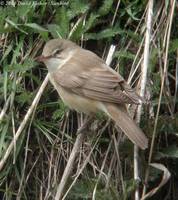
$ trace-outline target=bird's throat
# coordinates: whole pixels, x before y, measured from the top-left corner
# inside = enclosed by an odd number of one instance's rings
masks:
[[[45,61],[45,65],[47,66],[48,70],[50,73],[54,72],[59,69],[69,61],[72,56],[73,56],[74,52],[69,52],[66,56],[60,57],[53,57]]]

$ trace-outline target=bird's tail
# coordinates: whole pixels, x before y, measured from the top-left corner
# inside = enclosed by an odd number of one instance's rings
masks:
[[[127,136],[131,141],[142,149],[146,149],[148,146],[148,140],[144,133],[142,131],[131,118],[128,114],[126,110],[123,106],[118,106],[111,104],[105,104],[105,107],[107,111],[107,113],[116,123]]]

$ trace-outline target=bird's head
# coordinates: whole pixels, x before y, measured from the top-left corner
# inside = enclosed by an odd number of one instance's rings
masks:
[[[61,63],[67,59],[70,54],[74,49],[78,48],[78,46],[74,43],[70,41],[62,39],[53,39],[49,41],[45,44],[45,45],[43,49],[42,55],[39,56],[35,58],[36,61],[45,63],[49,71],[54,71],[59,67]]]

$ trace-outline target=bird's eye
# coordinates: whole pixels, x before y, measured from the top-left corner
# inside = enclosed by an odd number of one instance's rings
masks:
[[[53,51],[53,55],[56,56],[56,55],[61,53],[62,51],[62,49],[56,49]]]

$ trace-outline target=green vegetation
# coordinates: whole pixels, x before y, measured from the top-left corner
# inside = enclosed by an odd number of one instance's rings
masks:
[[[44,1],[29,1],[18,1],[13,6],[14,1],[0,2],[0,125],[0,166],[10,144],[13,144],[13,148],[0,172],[0,199],[6,199],[10,200],[17,199],[33,200],[42,199],[53,199],[62,174],[67,162],[76,137],[77,128],[81,125],[84,116],[70,110],[62,103],[52,85],[48,84],[43,93],[39,103],[35,107],[20,136],[16,142],[12,142],[15,134],[21,124],[47,73],[47,69],[42,65],[35,62],[34,58],[41,53],[44,43],[52,38],[68,38],[106,59],[111,44],[116,44],[117,48],[111,66],[121,73],[135,88],[140,89],[140,74],[144,48],[144,41],[146,22],[145,23],[148,2],[136,0],[121,0],[119,5],[117,0],[90,1],[84,0]],[[176,6],[174,10],[173,22],[171,16],[174,0],[154,1],[152,36],[150,43],[150,59],[145,97],[148,103],[143,106],[143,111],[140,125],[150,140],[155,129],[156,136],[152,156],[152,162],[161,163],[171,172],[171,179],[151,199],[177,199],[178,187],[178,102],[177,96],[178,80],[178,11]],[[134,191],[138,184],[133,179],[133,146],[108,119],[99,114],[92,125],[91,130],[80,151],[73,168],[73,172],[67,184],[67,189],[78,174],[90,152],[91,154],[89,161],[65,199],[73,200],[94,199],[98,200],[103,199],[120,200],[133,199]],[[147,185],[147,191],[157,186],[161,180],[162,172],[151,167]],[[143,181],[140,185],[140,191],[142,190],[149,157],[150,148],[140,154],[140,170]],[[170,38],[168,34],[168,27],[172,24]],[[166,53],[167,42],[170,42],[167,58]],[[130,107],[131,112],[134,116],[135,108]],[[160,86],[164,79],[164,87]],[[134,69],[138,67],[135,74]]]

